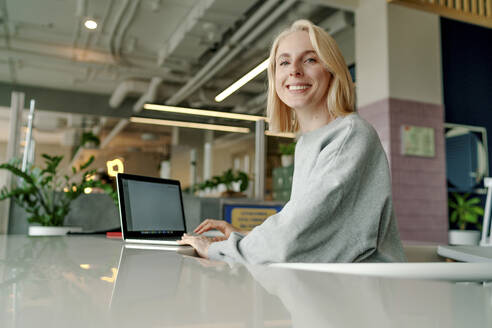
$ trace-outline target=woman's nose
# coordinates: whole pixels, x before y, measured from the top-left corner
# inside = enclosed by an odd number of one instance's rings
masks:
[[[303,74],[302,69],[298,63],[293,63],[291,66],[290,74],[288,75],[293,76],[302,76]]]

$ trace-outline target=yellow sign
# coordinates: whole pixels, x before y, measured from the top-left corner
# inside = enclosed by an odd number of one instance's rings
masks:
[[[111,161],[107,161],[107,165],[108,175],[112,177],[114,177],[118,174],[116,173],[122,173],[124,172],[124,168],[122,160],[118,158],[115,159]]]
[[[234,208],[231,213],[231,224],[236,228],[242,230],[251,230],[258,225],[260,225],[266,219],[272,215],[277,213],[277,209],[265,208]]]

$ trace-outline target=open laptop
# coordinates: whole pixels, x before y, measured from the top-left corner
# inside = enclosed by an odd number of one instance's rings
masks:
[[[178,245],[178,241],[186,231],[185,218],[181,190],[179,181],[119,173],[117,176],[117,185],[119,204],[119,208],[122,232],[122,236],[125,242],[132,243],[147,244]]]

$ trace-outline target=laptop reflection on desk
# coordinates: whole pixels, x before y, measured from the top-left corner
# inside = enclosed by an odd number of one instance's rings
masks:
[[[160,303],[166,300],[173,300],[176,294],[181,275],[183,257],[175,252],[162,252],[162,248],[158,250],[135,248],[130,245],[123,245],[122,247],[118,269],[112,292],[110,304],[110,310],[116,312],[123,311],[127,311],[133,307],[144,307],[150,304]],[[173,247],[171,246],[158,246],[160,247]]]

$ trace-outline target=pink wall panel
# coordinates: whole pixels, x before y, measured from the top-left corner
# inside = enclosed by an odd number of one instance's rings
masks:
[[[382,100],[358,109],[359,114],[375,127],[387,153],[390,163],[392,177],[393,199],[400,232],[402,239],[406,241],[416,241],[446,243],[448,226],[446,178],[445,169],[444,122],[443,106],[439,105],[391,98]],[[401,125],[411,125],[429,127],[433,128],[435,132],[435,157],[429,158],[401,155]]]

